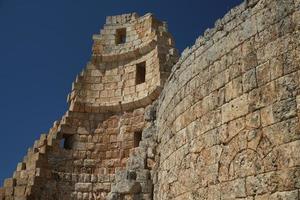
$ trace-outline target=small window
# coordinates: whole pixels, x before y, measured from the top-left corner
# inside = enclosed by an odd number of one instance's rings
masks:
[[[146,62],[143,62],[136,65],[136,84],[140,84],[145,82],[146,70]]]
[[[64,135],[62,139],[60,144],[62,148],[63,148],[67,150],[73,149],[72,148],[73,140],[73,136],[71,135]]]
[[[139,146],[139,144],[142,138],[142,131],[136,131],[138,132],[134,132],[134,148]]]
[[[124,44],[126,41],[126,28],[120,28],[122,29],[117,29],[116,31],[116,35],[115,42],[117,45],[120,44]]]

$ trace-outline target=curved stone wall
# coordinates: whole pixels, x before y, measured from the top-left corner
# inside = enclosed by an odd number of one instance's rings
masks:
[[[0,200],[19,199],[42,199],[55,200],[59,199],[98,200],[104,199],[185,200],[215,200],[222,199],[259,200],[300,199],[300,131],[299,127],[300,89],[300,0],[248,0],[239,6],[233,9],[222,19],[217,21],[214,28],[206,31],[203,37],[198,38],[194,46],[185,50],[176,65],[171,68],[177,57],[172,38],[167,32],[165,24],[156,20],[150,13],[140,18],[135,13],[109,17],[100,35],[94,36],[93,56],[87,67],[78,77],[74,84],[69,99],[70,107],[61,120],[57,121],[47,134],[42,134],[18,165],[13,177],[5,180],[4,188],[0,188]],[[137,64],[146,61],[145,70],[145,82],[141,84],[134,82],[137,72]],[[121,37],[126,27],[126,41]]]
[[[205,32],[204,36],[197,39],[196,44],[192,48],[185,50],[179,62],[175,65],[160,97],[158,111],[158,139],[159,145],[157,150],[160,157],[155,181],[154,198],[158,200],[175,199],[298,199],[300,174],[300,161],[299,96],[300,41],[300,0],[250,0],[233,9],[222,19],[217,21],[214,28]]]
[[[146,14],[140,18],[136,13],[107,17],[106,23],[98,35],[93,36],[94,43],[93,46],[93,52],[91,60],[87,65],[85,70],[79,75],[73,85],[72,91],[68,99],[71,111],[87,111],[96,112],[111,111],[116,112],[133,109],[145,106],[149,104],[158,97],[165,81],[169,75],[172,67],[178,58],[177,52],[174,48],[174,42],[171,34],[167,32],[166,24],[157,20],[152,14]],[[139,64],[143,63],[145,68],[141,75],[138,72]],[[137,82],[140,77],[144,81]],[[124,40],[119,43],[118,39]]]

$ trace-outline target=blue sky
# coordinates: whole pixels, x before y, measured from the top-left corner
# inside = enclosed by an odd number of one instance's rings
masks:
[[[197,37],[203,33],[206,28],[213,27],[214,22],[232,8],[243,0],[187,0],[183,1],[175,0],[0,0],[0,104],[1,108],[0,123],[0,186],[6,177],[11,177],[13,172],[16,168],[18,162],[22,160],[28,149],[41,133],[47,132],[55,120],[59,119],[67,109],[66,98],[74,79],[89,60],[91,52],[92,34],[98,33],[105,21],[105,16],[133,12],[137,12],[142,15],[148,12],[154,13],[158,19],[167,21],[169,28],[175,39],[177,48],[181,51],[186,47],[192,45]]]

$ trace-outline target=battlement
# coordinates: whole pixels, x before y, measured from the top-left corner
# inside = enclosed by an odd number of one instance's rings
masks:
[[[120,15],[108,16],[106,18],[106,24],[122,24],[130,22],[139,18],[139,15],[135,12],[131,13],[129,13]]]

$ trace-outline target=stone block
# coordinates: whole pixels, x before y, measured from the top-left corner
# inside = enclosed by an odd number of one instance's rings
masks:
[[[297,72],[294,73],[290,74],[289,74],[282,77],[276,80],[275,84],[277,95],[277,99],[282,100],[295,97],[297,95],[299,88],[299,76]]]
[[[277,192],[273,194],[271,194],[269,199],[272,200],[279,200],[283,199],[292,200],[296,200],[300,197],[298,197],[298,191],[296,190],[291,191]]]
[[[8,178],[4,180],[4,186],[5,188],[8,187],[6,188],[13,187],[15,186],[15,180],[12,178]]]
[[[246,126],[245,122],[245,118],[243,117],[236,119],[229,122],[228,125],[228,134],[226,138],[226,141],[229,141],[238,134],[244,130]]]
[[[93,184],[93,191],[96,192],[100,192],[104,190],[105,190],[105,186],[104,183],[95,183],[97,184]]]
[[[247,94],[245,94],[237,98],[222,106],[222,123],[225,123],[239,117],[247,114],[249,110],[248,106],[249,108],[248,98]]]
[[[151,180],[147,180],[149,181],[141,182],[140,182],[142,190],[142,193],[146,193],[151,194],[153,190],[153,184]]]
[[[75,186],[75,191],[82,192],[88,192],[92,191],[92,183],[76,183]]]
[[[256,73],[256,69],[254,69],[256,68],[252,69],[243,74],[243,88],[244,92],[248,92],[257,87]]]
[[[14,195],[18,197],[24,197],[25,193],[26,186],[16,186],[14,189]]]
[[[288,74],[295,71],[299,70],[300,66],[299,61],[300,60],[299,53],[299,49],[293,49],[293,50],[287,53],[283,54],[283,59],[285,62],[283,64],[283,68],[284,74]]]
[[[249,104],[249,109],[250,111],[254,111],[265,106],[266,106],[270,105],[276,101],[276,97],[277,95],[274,81],[272,81],[263,86],[259,88],[257,88],[249,92],[248,98]]]
[[[276,122],[280,122],[280,121],[294,117],[297,115],[297,107],[296,100],[294,99],[287,99],[273,104],[272,108],[274,119]]]
[[[243,59],[243,67],[246,71],[247,70],[251,69],[257,66],[258,64],[257,53],[255,52],[250,52],[250,53],[246,55]]]
[[[79,134],[86,135],[90,134],[89,133],[86,129],[85,127],[78,127],[77,132]]]
[[[276,150],[278,153],[278,159],[276,162],[277,166],[280,168],[295,167],[300,165],[300,154],[299,156],[300,151],[299,144],[300,146],[300,141],[298,140],[293,142],[292,142],[279,146],[281,147],[276,148]]]
[[[84,162],[84,166],[91,167],[95,166],[96,165],[96,161],[93,159],[85,159]]]
[[[243,91],[242,77],[237,77],[239,78],[236,78],[231,81],[227,84],[226,83],[225,90],[225,98],[226,102],[228,102],[233,99],[241,95]]]
[[[16,180],[16,184],[19,185],[26,185],[28,182],[28,178],[20,178]]]
[[[85,192],[83,193],[81,194],[83,194],[82,197],[83,200],[89,200],[89,193]]]
[[[262,174],[257,176],[253,176],[247,177],[246,181],[247,195],[260,195],[266,193],[273,190],[274,191],[278,184],[278,181],[275,173],[273,172],[268,172],[270,173]]]
[[[237,179],[235,180],[223,183],[221,183],[221,199],[233,199],[242,198],[247,196],[246,191],[245,179]]]
[[[270,62],[270,66],[271,80],[277,79],[278,78],[282,76],[283,74],[283,60],[281,56],[279,57],[273,58]]]
[[[212,185],[208,186],[207,197],[208,197],[207,200],[212,200],[221,199],[221,193],[220,184],[216,184],[218,185]]]
[[[5,196],[10,197],[12,197],[14,192],[14,188],[12,187],[5,187]]]
[[[136,177],[137,181],[144,181],[149,180],[151,175],[150,176],[150,171],[148,170],[138,170],[137,173],[137,179]]]
[[[247,115],[246,118],[246,126],[249,128],[259,128],[261,124],[261,116],[260,111],[257,111],[253,112]]]
[[[275,123],[275,119],[273,114],[272,105],[270,106],[268,106],[261,109],[261,122],[263,127],[270,125],[274,123]]]
[[[112,188],[112,192],[114,193],[127,194],[135,194],[140,192],[142,188],[141,187],[140,183],[136,182],[137,181],[124,180],[123,181],[118,183]]]
[[[96,183],[98,180],[98,179],[97,175],[92,174],[91,177],[91,181],[92,183]]]
[[[268,61],[260,65],[256,68],[257,82],[258,86],[261,86],[269,82],[271,79],[270,62]]]

